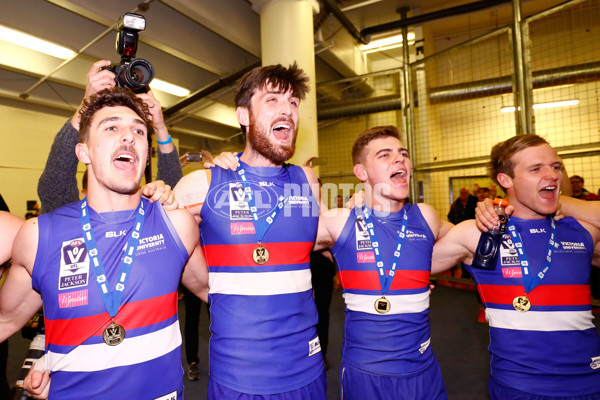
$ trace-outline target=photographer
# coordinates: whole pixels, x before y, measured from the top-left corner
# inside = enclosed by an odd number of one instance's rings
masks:
[[[65,123],[54,139],[46,165],[38,183],[38,195],[42,203],[42,213],[46,213],[66,204],[79,200],[79,194],[76,177],[78,161],[75,154],[74,149],[78,141],[78,136],[81,104],[71,119]],[[157,178],[173,188],[182,176],[182,172],[177,151],[171,140],[166,126],[163,117],[160,103],[149,89],[148,93],[136,94],[148,104],[152,118],[154,132],[158,143],[158,171]],[[107,69],[102,69],[112,63],[107,60],[100,60],[93,64],[87,75],[87,81],[84,101],[102,89],[111,88],[116,85],[114,73]]]

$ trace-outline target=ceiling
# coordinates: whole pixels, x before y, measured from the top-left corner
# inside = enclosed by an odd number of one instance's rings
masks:
[[[147,59],[155,67],[156,77],[191,90],[191,96],[183,98],[155,91],[164,108],[167,123],[184,148],[206,147],[207,143],[224,143],[238,136],[240,131],[233,106],[233,88],[239,73],[260,62],[260,17],[249,0],[147,0],[142,3],[137,0],[1,0],[0,25],[18,30],[66,47],[80,54],[68,62],[0,41],[0,103],[18,107],[34,107],[62,115],[71,115],[83,97],[86,75],[92,63],[100,59],[108,59],[118,64],[119,56],[115,50],[115,26],[120,16],[127,12],[138,12],[146,17],[146,30],[140,33],[137,57]],[[360,71],[344,63],[341,54],[352,47],[354,52],[359,41],[348,33],[353,27],[356,32],[400,19],[399,8],[408,7],[408,18],[467,4],[490,4],[494,1],[445,0],[372,0],[365,5],[365,0],[319,0],[320,12],[315,17],[316,78],[317,82],[344,78],[389,67],[389,59],[397,63],[402,57],[401,50],[370,54]],[[477,32],[488,30],[510,23],[511,17],[510,1],[495,1],[496,5],[489,6],[478,12],[445,17],[421,23],[434,40],[429,51],[437,51]],[[554,0],[522,0],[523,15],[539,12],[561,2]],[[352,26],[344,27],[340,21],[344,16]],[[418,31],[417,43],[422,43],[422,31]]]

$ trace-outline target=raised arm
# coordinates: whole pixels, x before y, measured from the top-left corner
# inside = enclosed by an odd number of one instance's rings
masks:
[[[183,175],[180,161],[177,150],[172,141],[165,123],[160,102],[156,98],[150,89],[147,93],[138,94],[138,97],[142,98],[149,108],[152,118],[152,122],[155,136],[158,143],[157,175],[155,179],[164,181],[168,186],[175,187]]]

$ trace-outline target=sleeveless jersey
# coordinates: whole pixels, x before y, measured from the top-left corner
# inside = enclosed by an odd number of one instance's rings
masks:
[[[324,370],[316,328],[318,316],[312,293],[310,267],[310,252],[316,237],[318,222],[318,206],[301,168],[287,164],[283,167],[251,167],[241,161],[253,193],[260,222],[265,223],[266,217],[276,206],[280,196],[288,197],[287,201],[266,233],[262,243],[270,255],[267,263],[259,265],[252,258],[253,251],[257,246],[257,237],[249,208],[238,173],[217,167],[212,169],[210,188],[201,212],[201,243],[209,269],[209,301],[211,314],[210,365],[210,377],[220,384],[236,391],[251,394],[269,394],[285,392],[300,388],[317,379]]]
[[[391,303],[390,312],[380,315],[375,309],[374,302],[382,296],[382,291],[376,261],[362,213],[356,209],[348,219],[340,236],[332,248],[338,267],[346,305],[342,362],[368,373],[402,377],[418,374],[434,362],[435,358],[430,347],[429,302],[429,281],[432,251],[435,238],[417,205],[405,204],[401,211],[382,217],[372,214],[372,218],[378,239],[385,268],[389,272],[402,222],[403,213],[405,209],[408,217],[407,232],[394,278],[386,297]]]
[[[182,269],[188,257],[188,253],[162,207],[144,200],[145,219],[134,261],[115,322],[123,326],[126,332],[124,341],[116,346],[109,346],[103,342],[103,331],[110,324],[111,319],[102,300],[83,237],[80,216],[81,201],[63,207],[39,217],[39,241],[32,277],[33,287],[41,293],[44,309],[47,364],[51,372],[50,398],[71,399],[143,398],[148,399],[183,399],[181,356],[181,337],[177,312],[177,290]],[[130,210],[98,214],[88,206],[93,231],[108,280],[110,289],[114,291],[125,245],[133,228],[137,212]]]
[[[521,268],[515,246],[508,234],[504,235],[496,268],[490,272],[467,266],[478,286],[479,292],[486,308],[486,314],[489,322],[491,375],[499,383],[526,392],[547,396],[573,396],[600,392],[600,337],[594,325],[591,310],[590,276],[593,242],[588,232],[574,218],[565,218],[556,222],[556,239],[550,268],[540,283],[527,296],[531,304],[530,311],[522,312],[513,309],[513,298],[525,294]],[[522,239],[525,252],[529,261],[530,275],[536,276],[546,265],[546,251],[551,231],[549,219],[529,220],[510,217]]]

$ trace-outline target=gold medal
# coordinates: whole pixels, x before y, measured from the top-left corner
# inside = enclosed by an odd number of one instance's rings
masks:
[[[391,308],[391,303],[383,296],[375,301],[374,306],[376,311],[381,314],[384,314],[389,312]]]
[[[513,306],[516,310],[521,312],[525,312],[529,311],[531,307],[531,303],[525,294],[522,296],[518,296],[513,299]]]
[[[113,321],[103,332],[103,339],[106,344],[110,346],[115,346],[123,342],[125,335],[125,331],[123,327]]]
[[[260,244],[253,251],[252,257],[255,262],[260,265],[265,264],[269,259],[269,253],[267,249]]]

